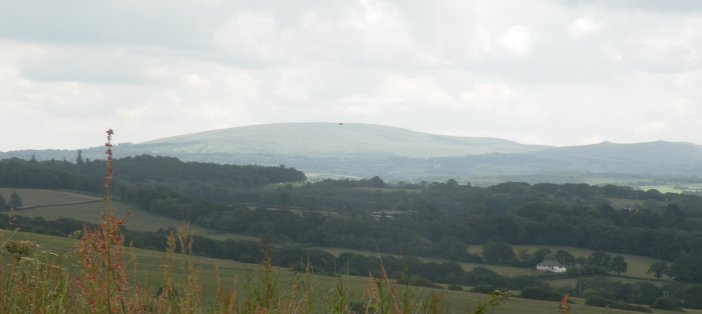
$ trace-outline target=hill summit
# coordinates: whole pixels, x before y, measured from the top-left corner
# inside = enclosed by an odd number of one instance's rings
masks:
[[[357,123],[279,123],[238,127],[177,136],[142,143],[141,147],[148,147],[153,153],[221,153],[244,154],[262,154],[329,157],[348,155],[385,156],[424,158],[473,155],[491,153],[518,153],[538,150],[540,146],[525,145],[502,139],[474,137],[463,137],[428,134],[395,127]]]

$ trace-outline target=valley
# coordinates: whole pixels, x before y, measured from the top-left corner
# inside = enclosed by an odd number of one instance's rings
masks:
[[[642,191],[616,185],[502,183],[488,187],[465,185],[452,180],[428,183],[386,183],[381,178],[324,180],[315,183],[298,181],[299,174],[288,168],[238,167],[184,163],[170,158],[144,157],[115,160],[115,166],[122,170],[123,179],[114,182],[112,205],[121,217],[128,211],[125,233],[127,241],[143,249],[162,250],[167,230],[176,230],[184,220],[192,222],[195,233],[193,255],[242,262],[245,268],[255,267],[264,257],[261,250],[266,250],[282,274],[284,269],[304,272],[303,259],[312,264],[312,273],[325,277],[350,273],[349,282],[363,281],[368,271],[376,272],[384,264],[389,279],[418,291],[437,289],[446,293],[449,306],[464,304],[447,296],[455,294],[474,300],[475,292],[488,292],[498,288],[517,296],[528,289],[545,289],[559,295],[566,290],[582,302],[592,291],[634,303],[637,289],[645,289],[654,295],[668,289],[697,289],[678,281],[697,281],[696,273],[667,273],[658,279],[648,270],[655,263],[682,268],[682,261],[664,240],[671,236],[681,236],[692,245],[699,240],[689,232],[697,224],[699,198],[691,195]],[[96,190],[76,190],[70,188],[87,184],[102,166],[101,160],[81,164],[37,162],[4,161],[14,169],[33,169],[34,177],[22,177],[25,187],[4,186],[0,192],[7,200],[13,192],[22,198],[24,206],[14,209],[15,223],[21,230],[67,236],[81,229],[82,223],[100,223],[99,212],[102,203]],[[571,269],[565,275],[537,273],[533,266],[543,260],[568,257],[572,260],[561,260]],[[618,286],[632,296],[610,296],[601,287]],[[503,254],[488,258],[487,246],[508,248]],[[615,257],[624,262],[624,268],[617,270],[609,264]],[[46,174],[54,176],[65,171],[60,180],[46,180]],[[642,236],[651,240],[640,246],[636,239]],[[38,188],[48,182],[57,182],[50,188]],[[144,254],[145,265],[151,264],[149,254]],[[695,299],[683,299],[693,306]],[[1,179],[11,182],[14,178],[6,176]],[[618,243],[610,239],[629,239]]]

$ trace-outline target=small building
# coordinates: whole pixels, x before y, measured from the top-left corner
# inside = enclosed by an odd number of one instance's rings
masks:
[[[539,271],[545,271],[559,273],[563,273],[567,271],[567,268],[559,262],[551,260],[544,260],[544,261],[536,265],[536,270]]]

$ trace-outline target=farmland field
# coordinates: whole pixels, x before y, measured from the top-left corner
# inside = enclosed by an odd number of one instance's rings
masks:
[[[536,271],[529,268],[511,267],[512,266],[495,265],[461,262],[455,262],[460,264],[465,271],[469,271],[477,267],[484,267],[502,275],[510,276],[523,275],[531,275],[536,274]],[[358,250],[339,248],[317,247],[313,248],[329,252],[336,257],[343,253],[350,253],[368,256],[391,256],[400,257],[401,255],[396,254],[382,253],[370,251]],[[425,262],[435,262],[437,263],[446,262],[446,260],[422,257],[417,258]]]
[[[642,207],[645,203],[644,201],[640,200],[631,199],[617,198],[607,198],[608,202],[609,201],[611,206],[618,209],[631,208],[638,208]]]
[[[680,184],[663,184],[659,185],[639,186],[638,189],[646,191],[652,189],[657,190],[662,193],[678,193],[676,194],[687,192],[693,192],[697,193],[702,192],[702,184],[698,183],[682,183]]]
[[[28,207],[54,205],[90,202],[99,202],[102,198],[68,191],[61,191],[37,189],[19,188],[0,188],[0,194],[8,201],[11,193],[15,192],[19,195],[23,202],[23,207]]]
[[[223,283],[234,282],[239,296],[247,295],[251,287],[256,285],[258,266],[253,264],[247,264],[231,261],[180,255],[176,257],[178,262],[191,262],[198,270],[199,281],[202,285],[205,304],[212,302],[215,289],[216,277],[214,265],[218,265]],[[487,295],[465,292],[414,287],[408,287],[418,300],[427,297],[433,290],[440,294],[447,313],[464,313],[478,304],[488,299]],[[39,251],[46,250],[65,254],[64,264],[69,266],[76,263],[75,254],[66,254],[73,252],[78,242],[73,239],[19,232],[13,238],[17,240],[30,239],[40,244]],[[530,300],[511,297],[504,303],[493,309],[488,313],[503,314],[542,313],[558,313],[558,302]],[[158,287],[161,277],[160,268],[162,252],[136,249],[137,267],[136,277],[150,287]],[[333,296],[332,292],[338,282],[336,277],[312,275],[312,298],[321,302]],[[289,294],[293,290],[292,286],[304,275],[292,272],[284,268],[274,267],[274,274],[278,278],[277,285],[283,295]],[[348,276],[341,276],[349,291],[349,300],[354,301],[361,299],[364,287],[368,284],[368,278]],[[595,314],[604,313],[637,313],[626,311],[585,306],[582,299],[574,298],[575,302],[571,308],[571,313]],[[702,310],[686,310],[687,313],[702,314]],[[652,313],[680,313],[656,310]],[[10,231],[5,231],[5,236],[9,235]],[[5,255],[4,249],[0,254]]]
[[[51,190],[30,189],[0,188],[0,193],[7,193],[7,198],[15,190],[21,197],[26,208],[16,210],[17,215],[29,217],[42,217],[47,220],[53,220],[61,218],[70,218],[89,223],[97,223],[100,218],[100,211],[103,205],[101,199],[94,197],[72,192]],[[171,218],[156,215],[129,204],[119,201],[112,201],[112,205],[116,210],[116,215],[127,220],[127,229],[138,231],[155,231],[159,229],[165,229],[174,228],[180,225],[181,221]],[[237,239],[259,241],[259,237],[228,233],[218,233],[205,227],[194,226],[197,235],[208,237],[219,240],[226,239]]]

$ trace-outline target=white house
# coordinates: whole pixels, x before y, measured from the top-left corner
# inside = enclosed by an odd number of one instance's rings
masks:
[[[567,268],[563,265],[556,261],[549,260],[545,260],[537,265],[536,266],[536,270],[539,271],[545,271],[559,273],[563,273],[567,271]]]

